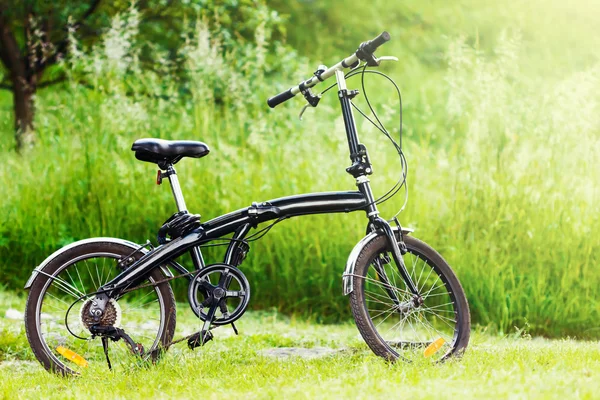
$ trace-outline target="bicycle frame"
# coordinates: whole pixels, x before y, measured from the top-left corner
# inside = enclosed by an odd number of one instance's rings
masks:
[[[184,274],[189,272],[173,260],[186,252],[190,252],[196,269],[202,269],[205,265],[199,246],[229,234],[233,234],[225,256],[224,263],[231,264],[239,247],[251,228],[256,228],[258,224],[270,221],[305,215],[359,211],[365,211],[369,220],[369,231],[382,231],[388,238],[393,256],[410,290],[418,297],[417,289],[405,269],[401,252],[392,229],[387,221],[379,217],[379,212],[367,176],[371,174],[372,170],[366,149],[359,141],[352,109],[351,100],[357,93],[347,90],[344,74],[341,69],[335,71],[340,101],[352,164],[346,171],[355,178],[358,191],[316,193],[284,197],[260,203],[254,203],[250,206],[215,218],[204,223],[198,228],[184,236],[175,239],[147,253],[99,290],[113,296],[118,295],[119,290],[134,286],[144,280],[153,269],[167,264]],[[170,165],[167,172],[172,191],[179,211],[187,211],[175,169]],[[194,278],[188,274],[188,279]]]

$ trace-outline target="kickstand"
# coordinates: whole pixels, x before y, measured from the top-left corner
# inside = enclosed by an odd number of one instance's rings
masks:
[[[104,336],[102,338],[102,343],[104,351],[104,352],[109,369],[110,370],[112,370],[112,368],[108,353],[108,338]]]

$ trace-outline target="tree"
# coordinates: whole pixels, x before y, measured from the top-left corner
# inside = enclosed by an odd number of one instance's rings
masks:
[[[38,89],[49,86],[65,79],[61,77],[44,81],[45,73],[65,56],[69,48],[69,29],[77,30],[87,24],[91,16],[99,10],[101,0],[89,0],[85,2],[61,1],[51,2],[27,0],[0,0],[0,60],[7,73],[7,79],[0,83],[1,87],[12,91],[15,121],[15,137],[18,150],[34,142],[34,97]],[[86,36],[93,36],[93,28],[81,33]]]
[[[13,94],[16,146],[18,151],[35,141],[34,124],[35,106],[34,102],[36,91],[67,79],[59,61],[69,55],[71,33],[87,47],[100,39],[104,27],[108,27],[113,16],[133,6],[142,13],[144,22],[140,28],[140,34],[146,41],[167,50],[172,60],[176,58],[178,49],[182,42],[182,35],[190,28],[185,24],[191,24],[197,15],[207,16],[227,34],[231,41],[238,41],[244,38],[252,40],[256,26],[261,21],[257,14],[265,0],[220,0],[214,1],[201,0],[0,0],[0,64],[6,72],[4,79],[0,76],[0,88],[10,90]],[[155,61],[151,53],[143,53],[140,60],[144,68],[151,68]],[[276,15],[269,15],[270,20],[279,29],[283,28]]]

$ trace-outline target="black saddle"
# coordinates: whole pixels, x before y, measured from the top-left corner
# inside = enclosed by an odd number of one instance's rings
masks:
[[[199,158],[203,157],[209,153],[210,149],[205,143],[197,141],[172,141],[160,139],[148,138],[136,140],[131,149],[135,152],[135,156],[138,160],[155,163],[164,169],[170,164],[174,164],[184,157]]]

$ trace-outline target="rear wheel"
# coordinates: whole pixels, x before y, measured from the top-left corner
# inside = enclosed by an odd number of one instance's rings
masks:
[[[119,299],[111,299],[107,304],[99,325],[121,329],[131,340],[119,339],[115,341],[92,335],[89,329],[95,324],[88,312],[94,296],[83,296],[94,292],[121,272],[117,260],[133,252],[129,246],[111,242],[93,242],[73,247],[52,260],[36,278],[32,285],[26,305],[25,324],[28,339],[34,354],[46,369],[63,375],[76,374],[91,370],[107,371],[107,362],[104,345],[108,346],[108,355],[113,369],[127,368],[139,363],[155,361],[162,350],[166,349],[172,340],[175,328],[175,300],[168,282],[138,289],[124,294]],[[162,280],[166,276],[156,268],[142,285]]]
[[[357,259],[353,280],[353,290],[350,295],[351,308],[358,328],[365,341],[375,354],[392,361],[397,359],[412,360],[428,358],[434,361],[440,361],[454,355],[460,354],[467,346],[470,334],[470,316],[467,301],[463,290],[456,276],[450,267],[436,251],[422,241],[409,236],[403,237],[408,251],[403,257],[406,269],[421,295],[421,299],[416,298],[409,290],[393,260],[387,239],[384,235],[379,235],[366,244]]]

